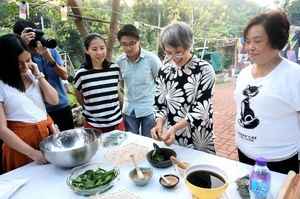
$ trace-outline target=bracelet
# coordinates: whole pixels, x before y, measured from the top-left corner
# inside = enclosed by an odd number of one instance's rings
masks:
[[[39,74],[34,77],[38,80],[40,80],[42,78],[46,77],[45,76],[41,71]]]

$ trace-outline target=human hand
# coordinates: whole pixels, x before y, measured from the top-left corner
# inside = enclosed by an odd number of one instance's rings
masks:
[[[38,164],[44,164],[48,163],[47,161],[41,152],[42,151],[36,150],[34,150],[32,154],[31,153],[30,158]]]
[[[40,41],[37,41],[37,48],[36,46],[35,51],[46,59],[47,61],[53,65],[57,64],[56,63],[55,59],[53,58],[51,53],[49,49],[43,46]]]
[[[174,126],[172,126],[168,129],[165,129],[163,133],[162,134],[161,138],[163,142],[167,145],[169,145],[173,144],[175,140],[176,130]]]
[[[150,132],[151,132],[151,134],[152,138],[157,140],[161,140],[161,136],[163,132],[162,131],[163,127],[163,123],[161,119],[157,119],[155,126],[152,128]]]
[[[29,45],[30,42],[35,39],[35,32],[28,32],[29,29],[32,29],[30,28],[26,28],[22,31],[21,36],[22,40],[27,44],[25,45]]]
[[[44,47],[40,41],[37,41],[37,47],[35,49],[36,52],[46,58],[47,58],[48,54],[49,56],[50,54],[49,50],[45,47]]]
[[[40,75],[40,72],[37,64],[33,62],[32,61],[30,65],[29,63],[29,68],[34,76],[36,77]]]
[[[59,127],[57,126],[58,125],[53,123],[50,127],[50,131],[52,134],[56,134],[60,132]]]
[[[162,130],[158,125],[156,125],[151,129],[150,133],[151,131],[151,135],[153,139],[161,141],[159,140],[161,140]]]

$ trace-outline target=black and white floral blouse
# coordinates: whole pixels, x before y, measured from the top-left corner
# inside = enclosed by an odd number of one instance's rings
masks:
[[[215,74],[212,66],[205,61],[201,60],[194,55],[189,62],[180,68],[171,63],[166,63],[159,71],[156,81],[157,88],[155,98],[155,105],[156,117],[163,117],[167,119],[167,126],[168,128],[173,125],[181,119],[186,119],[189,124],[187,127],[176,132],[176,142],[177,144],[212,153],[215,152],[214,146],[213,125],[212,114],[213,116],[212,97],[212,91],[215,80]]]

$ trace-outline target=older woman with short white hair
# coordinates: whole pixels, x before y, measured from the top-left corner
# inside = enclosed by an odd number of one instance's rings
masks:
[[[212,66],[208,63],[192,55],[191,50],[193,43],[193,34],[191,29],[185,22],[177,22],[169,25],[164,28],[160,36],[160,42],[165,54],[164,66],[159,71],[157,79],[157,87],[155,99],[156,120],[156,124],[151,131],[153,138],[164,141],[168,145],[173,143],[212,153],[215,153],[214,145],[213,126],[213,122],[212,117],[213,113],[212,102],[212,92],[215,80],[215,74]]]

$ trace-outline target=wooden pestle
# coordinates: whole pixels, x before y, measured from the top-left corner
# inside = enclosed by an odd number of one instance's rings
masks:
[[[137,165],[137,163],[136,162],[133,154],[130,155],[130,156],[134,165],[136,170],[137,176],[139,179],[144,179],[145,177],[143,173]]]
[[[167,185],[171,185],[170,181],[165,177],[162,175],[161,177],[165,182]]]
[[[173,163],[174,164],[176,164],[179,168],[183,169],[187,169],[187,165],[184,163],[178,160],[175,156],[171,156],[170,159]]]

